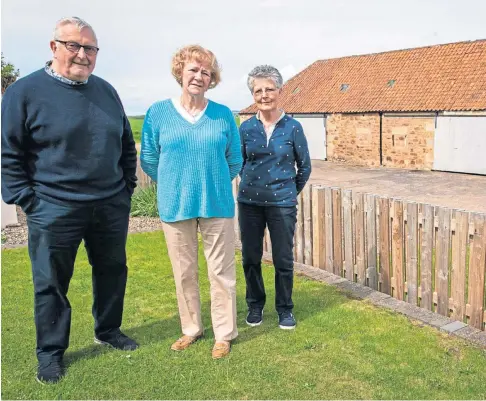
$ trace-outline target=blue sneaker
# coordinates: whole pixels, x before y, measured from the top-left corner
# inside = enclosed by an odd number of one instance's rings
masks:
[[[249,326],[253,327],[258,326],[262,323],[263,311],[262,309],[254,308],[250,308],[247,315],[246,322]]]
[[[108,337],[101,338],[95,337],[94,341],[96,344],[105,345],[112,347],[119,350],[126,351],[131,351],[135,350],[140,346],[135,341],[124,334],[118,329],[114,334],[112,334]]]
[[[285,312],[278,313],[279,327],[279,328],[288,330],[290,329],[294,329],[296,326],[296,321],[294,315],[289,311],[283,311]]]

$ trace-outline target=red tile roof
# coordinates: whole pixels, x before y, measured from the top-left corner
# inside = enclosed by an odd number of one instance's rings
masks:
[[[451,111],[486,110],[486,40],[471,41],[363,55],[316,61],[284,84],[281,100],[281,106],[287,113],[333,113],[415,111]],[[257,106],[253,105],[241,111],[241,114],[255,113]],[[343,85],[349,85],[345,91]]]

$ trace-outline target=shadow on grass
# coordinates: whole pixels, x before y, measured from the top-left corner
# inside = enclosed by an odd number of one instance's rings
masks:
[[[152,344],[164,342],[167,339],[178,339],[178,332],[173,330],[173,328],[178,326],[179,322],[178,315],[169,319],[164,319],[159,321],[155,321],[141,326],[124,329],[122,328],[123,333],[132,338],[139,343],[140,347],[145,347]],[[72,352],[67,351],[64,357],[64,361],[67,367],[81,360],[93,358],[109,352],[121,352],[109,346],[96,344],[91,345]]]
[[[304,276],[299,276],[296,280],[294,287],[293,296],[294,307],[293,312],[297,322],[296,330],[308,319],[312,320],[315,315],[324,312],[334,309],[345,303],[352,301],[346,294],[324,283],[317,282]],[[275,307],[275,291],[272,287],[267,293],[267,300],[264,310],[263,321],[261,326],[251,327],[246,324],[246,305],[242,306],[241,298],[238,303],[238,319],[239,335],[235,342],[242,343],[252,340],[262,335],[275,332],[288,331],[278,328],[278,317]],[[267,272],[266,282],[268,287],[274,284],[273,279],[268,280],[268,274]]]

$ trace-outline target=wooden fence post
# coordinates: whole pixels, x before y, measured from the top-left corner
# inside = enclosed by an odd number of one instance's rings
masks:
[[[377,255],[377,244],[376,221],[376,204],[374,195],[366,194],[364,198],[365,204],[366,228],[365,226],[366,234],[366,275],[368,279],[368,286],[376,290],[378,289]]]
[[[390,254],[391,256],[390,247],[390,225],[389,204],[389,200],[386,198],[379,198],[379,208],[380,252],[380,260],[379,258],[380,266],[381,291],[390,295],[391,291]]]
[[[438,225],[436,251],[436,270],[436,283],[435,290],[437,294],[437,312],[442,315],[448,316],[449,308],[448,304],[449,298],[448,294],[449,274],[449,260],[450,238],[450,228],[451,214],[450,210],[442,207],[438,208]]]
[[[421,204],[419,210],[419,222],[421,225],[420,238],[421,236],[420,245],[420,274],[421,278],[420,283],[420,306],[428,310],[432,310],[433,300],[432,275],[432,255],[434,244],[434,236],[435,232],[434,219],[434,207],[427,204]]]
[[[338,188],[332,188],[332,198],[333,206],[332,204],[333,216],[333,273],[337,275],[342,276],[343,265],[342,246],[342,209],[341,190]]]
[[[391,215],[393,220],[392,223],[392,265],[393,275],[392,282],[394,290],[393,291],[393,296],[400,300],[404,300],[404,292],[403,269],[404,257],[403,253],[404,249],[404,238],[403,234],[404,232],[403,225],[404,227],[403,212],[403,202],[399,200],[393,200],[391,204],[393,212]]]
[[[325,268],[326,251],[325,223],[325,212],[324,208],[325,196],[324,188],[313,184],[312,189],[312,222],[313,244],[313,266],[323,269]]]
[[[333,245],[334,241],[333,232],[333,211],[332,202],[333,204],[331,188],[327,187],[325,189],[325,213],[326,219],[325,224],[326,246],[326,260],[325,269],[329,272],[333,273],[333,259],[334,261],[333,252]]]
[[[451,311],[451,317],[456,320],[461,321],[465,321],[466,271],[466,262],[468,242],[468,227],[469,213],[461,211],[454,211],[453,217],[454,223],[452,230],[452,254],[451,285],[451,297],[449,301],[449,307]]]
[[[407,214],[406,237],[407,241],[406,252],[406,271],[407,293],[407,301],[414,305],[418,305],[418,228],[418,204],[409,202],[411,203],[407,203]]]
[[[354,212],[355,234],[355,244],[356,266],[355,272],[357,282],[363,285],[366,285],[366,271],[365,240],[365,222],[364,199],[363,194],[358,193],[353,196]]]
[[[469,282],[468,298],[467,313],[470,325],[479,329],[483,329],[484,309],[483,309],[485,285],[486,231],[486,215],[472,214],[473,234],[473,238],[470,249],[469,270]]]
[[[344,277],[350,281],[354,281],[354,258],[353,235],[352,207],[352,192],[349,190],[343,190],[342,193],[343,226],[344,236]]]
[[[304,263],[308,265],[313,265],[313,248],[312,223],[312,205],[311,186],[307,184],[302,191],[303,209],[304,247]]]

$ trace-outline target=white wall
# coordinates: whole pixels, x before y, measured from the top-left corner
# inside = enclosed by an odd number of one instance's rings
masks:
[[[326,151],[326,140],[325,117],[324,115],[314,115],[294,114],[293,118],[300,122],[303,128],[307,140],[311,159],[316,160],[325,160],[327,156]]]
[[[437,126],[434,139],[434,162],[433,167],[435,170],[481,174],[486,175],[486,116],[464,116],[460,117],[452,116],[439,116],[437,120]]]

